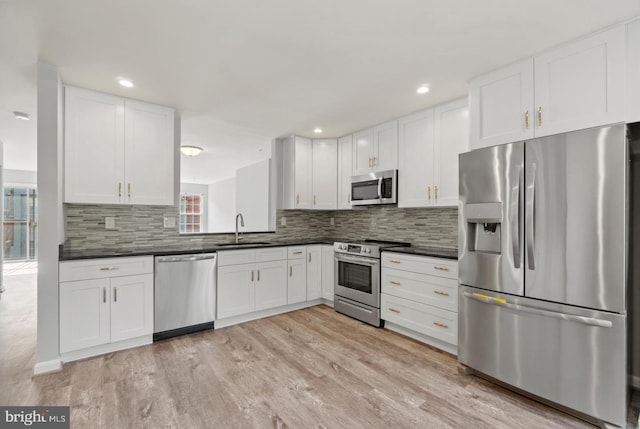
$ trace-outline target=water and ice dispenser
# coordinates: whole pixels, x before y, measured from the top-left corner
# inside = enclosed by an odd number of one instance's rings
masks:
[[[501,254],[501,237],[502,215],[502,203],[497,202],[493,203],[482,203],[466,204],[465,211],[468,242],[468,250],[471,252],[495,254]]]

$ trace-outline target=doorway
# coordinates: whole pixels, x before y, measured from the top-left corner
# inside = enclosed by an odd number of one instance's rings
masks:
[[[4,190],[3,236],[4,256],[4,261],[23,261],[36,260],[37,256],[37,193],[35,188],[22,186],[18,187],[6,186]]]

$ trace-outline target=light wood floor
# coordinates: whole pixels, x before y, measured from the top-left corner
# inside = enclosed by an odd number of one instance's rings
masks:
[[[7,276],[7,294],[0,302],[0,405],[70,405],[72,428],[139,428],[448,428],[593,428],[586,423],[473,376],[458,375],[454,357],[387,330],[373,328],[341,315],[324,305],[213,331],[175,338],[143,347],[67,364],[61,372],[32,378],[35,346],[35,285],[35,275]]]

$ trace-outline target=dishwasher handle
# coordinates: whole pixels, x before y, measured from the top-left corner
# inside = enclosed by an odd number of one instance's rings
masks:
[[[195,261],[208,260],[215,259],[217,254],[215,253],[211,253],[207,254],[194,254],[178,255],[159,257],[155,258],[156,262],[162,263],[175,262],[188,262]]]

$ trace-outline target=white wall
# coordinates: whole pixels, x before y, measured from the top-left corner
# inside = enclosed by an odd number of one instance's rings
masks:
[[[48,214],[39,218],[38,227],[39,249],[38,248],[37,335],[36,363],[34,369],[36,374],[60,369],[59,348],[59,334],[58,265],[58,245],[64,241],[62,206],[62,122],[63,100],[62,85],[57,67],[39,61],[37,83],[37,149],[38,155],[37,168],[38,172],[37,183],[39,195],[39,212]]]
[[[202,184],[184,183],[180,183],[180,194],[198,194],[202,195],[201,205],[202,204],[201,210],[202,212],[202,232],[209,232],[208,227],[208,216],[209,186]]]
[[[236,178],[225,179],[225,180],[209,184],[208,225],[209,227],[208,232],[230,232],[235,231],[236,201]]]
[[[3,171],[4,185],[13,185],[31,187],[36,187],[37,183],[37,173],[34,171],[19,170],[5,169]]]

